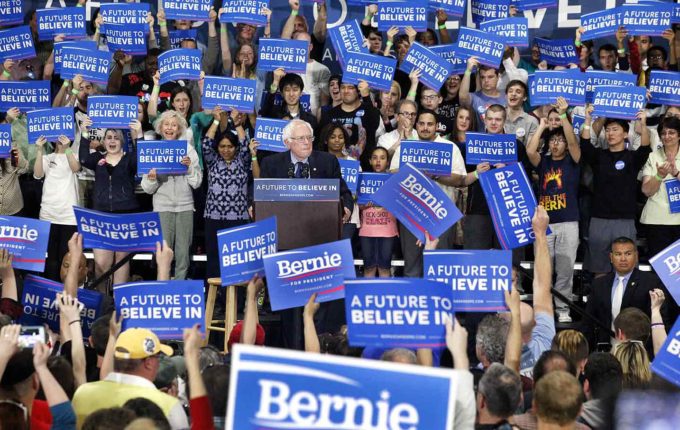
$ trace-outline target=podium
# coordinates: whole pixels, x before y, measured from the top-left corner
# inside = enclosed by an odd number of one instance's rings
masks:
[[[340,183],[338,179],[255,179],[254,190],[254,213],[256,222],[272,216],[277,217],[278,251],[300,248],[340,240],[342,236],[342,223],[343,207],[340,200]]]

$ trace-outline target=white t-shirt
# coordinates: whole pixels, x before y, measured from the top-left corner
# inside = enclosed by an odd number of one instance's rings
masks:
[[[328,84],[331,74],[329,68],[315,60],[308,62],[305,74],[300,74],[304,84],[303,94],[310,94],[310,108],[312,114],[316,115],[321,103],[321,94],[329,94]]]
[[[67,225],[76,225],[76,219],[74,214],[73,207],[78,205],[78,183],[76,174],[70,168],[66,154],[61,154],[53,153],[48,155],[43,155],[42,159],[45,178],[43,188],[41,207],[39,218],[56,224]]]

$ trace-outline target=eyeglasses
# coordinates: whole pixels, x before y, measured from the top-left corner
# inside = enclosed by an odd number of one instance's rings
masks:
[[[313,135],[305,135],[307,136],[291,137],[288,139],[290,140],[297,143],[303,143],[307,141],[313,141],[314,137]]]
[[[414,112],[399,112],[399,115],[401,115],[405,117],[412,118],[416,117],[417,114]]]
[[[9,404],[18,407],[23,411],[24,417],[24,421],[28,423],[28,411],[26,407],[26,406],[21,403],[12,400],[6,399],[8,400],[0,400],[0,404]]]

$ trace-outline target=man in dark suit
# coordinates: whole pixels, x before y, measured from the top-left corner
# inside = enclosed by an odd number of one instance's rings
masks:
[[[328,153],[313,150],[314,137],[312,128],[307,122],[300,120],[291,120],[283,130],[283,139],[288,151],[275,154],[264,158],[260,170],[260,178],[266,178],[331,179],[336,178],[340,179],[340,196],[344,209],[343,223],[349,221],[354,205],[352,195],[341,175],[340,167],[336,157]],[[282,334],[285,347],[293,349],[303,350],[302,323],[302,308],[296,308],[281,311]],[[323,304],[317,314],[317,318],[329,326],[322,325],[316,328],[321,332],[337,330],[344,319],[344,305],[342,300]]]

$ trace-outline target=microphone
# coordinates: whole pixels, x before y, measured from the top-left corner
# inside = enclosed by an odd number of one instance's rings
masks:
[[[301,175],[304,178],[309,178],[310,176],[309,164],[303,164]]]
[[[290,163],[287,173],[289,179],[294,178],[295,174],[295,165],[292,163]]]

